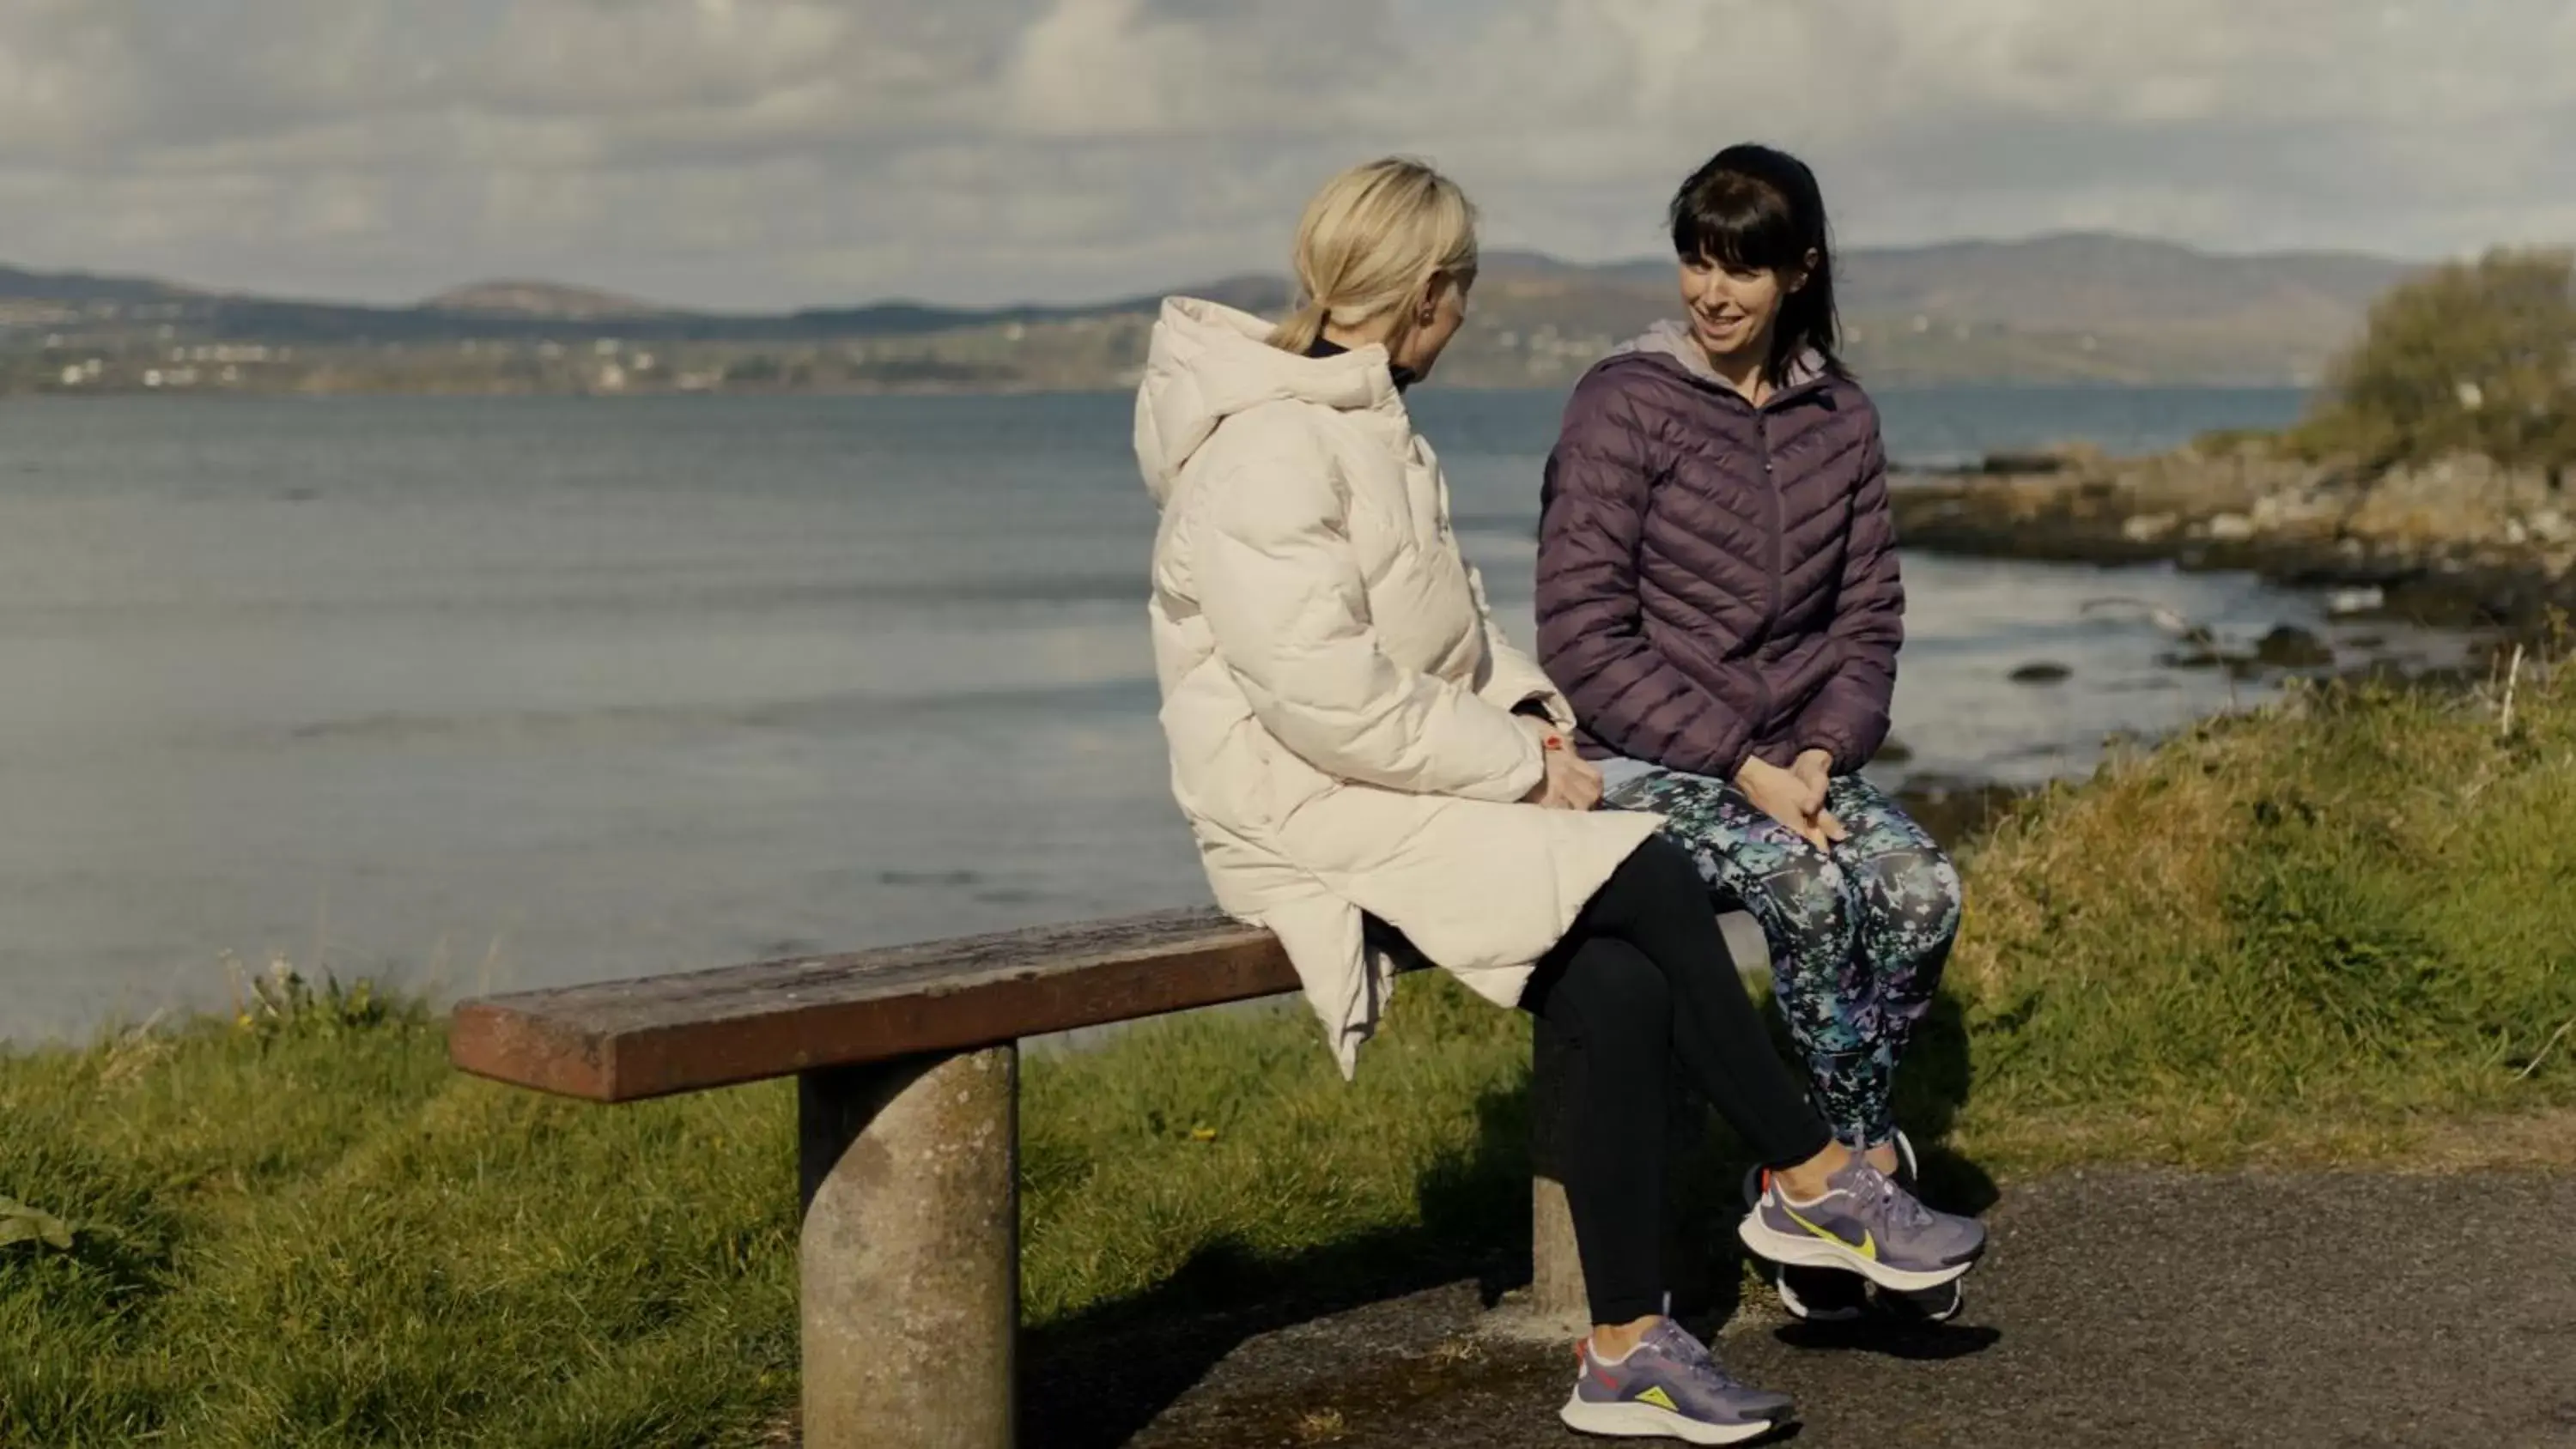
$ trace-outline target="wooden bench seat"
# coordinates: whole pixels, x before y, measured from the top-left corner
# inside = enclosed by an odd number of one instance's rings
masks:
[[[1299,980],[1274,937],[1207,909],[1183,911],[516,994],[466,1002],[454,1012],[451,1059],[467,1072],[596,1102],[630,1101],[842,1066],[994,1046],[1031,1036],[1295,991]]]

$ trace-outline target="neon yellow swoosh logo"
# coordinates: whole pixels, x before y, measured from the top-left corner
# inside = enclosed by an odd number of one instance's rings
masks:
[[[1858,1253],[1867,1260],[1875,1262],[1878,1256],[1873,1234],[1866,1229],[1861,1241],[1855,1244],[1842,1239],[1837,1235],[1807,1220],[1784,1202],[1781,1207],[1793,1221],[1816,1237]]]
[[[1661,1386],[1652,1386],[1638,1396],[1640,1401],[1663,1409],[1669,1412],[1679,1412],[1675,1403]]]

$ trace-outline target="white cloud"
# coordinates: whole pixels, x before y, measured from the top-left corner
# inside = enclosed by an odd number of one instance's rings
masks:
[[[636,0],[15,0],[0,11],[0,260],[170,274],[208,284],[402,298],[481,275],[535,273],[705,304],[776,305],[902,293],[949,297],[1090,296],[1249,267],[1276,267],[1303,193],[1337,165],[1396,148],[1431,153],[1479,194],[1496,239],[1596,257],[1650,251],[1669,185],[1719,143],[1761,136],[1816,162],[1847,240],[1870,242],[2106,225],[2225,246],[2338,245],[2434,255],[2498,240],[2576,240],[2576,9],[2558,0],[2277,0],[2255,7],[2215,0],[1808,0]]]

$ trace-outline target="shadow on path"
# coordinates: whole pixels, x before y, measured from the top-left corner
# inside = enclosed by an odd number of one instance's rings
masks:
[[[1248,1339],[1472,1278],[1486,1308],[1529,1280],[1531,1124],[1526,1083],[1480,1099],[1478,1139],[1472,1152],[1436,1163],[1417,1180],[1419,1226],[1355,1238],[1282,1260],[1264,1260],[1233,1240],[1213,1243],[1155,1288],[1028,1332],[1022,1347],[1022,1426],[1030,1449],[1114,1449],[1141,1431]],[[1972,1079],[1964,1011],[1946,991],[1919,1030],[1899,1085],[1899,1112],[1922,1155],[1927,1198],[1951,1211],[1981,1212],[1997,1200],[1992,1178],[1945,1145]],[[1675,1307],[1692,1326],[1712,1333],[1739,1312],[1747,1274],[1732,1226],[1746,1155],[1721,1122],[1673,1181],[1690,1221],[1707,1227],[1686,1237],[1709,1254],[1705,1264],[1675,1264],[1676,1280],[1695,1287]],[[1881,1323],[1843,1331],[1793,1324],[1782,1341],[1920,1361],[1981,1353],[2001,1337],[1994,1329]],[[1390,1352],[1421,1353],[1431,1344],[1389,1344]]]

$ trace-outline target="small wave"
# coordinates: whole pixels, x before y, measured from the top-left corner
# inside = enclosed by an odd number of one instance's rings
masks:
[[[1156,695],[1153,679],[1137,676],[1062,684],[902,695],[865,691],[781,700],[749,706],[611,706],[588,709],[454,714],[381,713],[307,722],[287,731],[293,741],[405,745],[500,740],[540,741],[574,738],[590,743],[667,735],[700,736],[732,730],[790,730],[831,735],[895,722],[913,725],[955,717],[1002,719],[1025,714],[1151,714]]]
[[[471,592],[414,590],[372,581],[325,581],[296,596],[211,592],[194,596],[164,596],[20,598],[9,605],[14,621],[63,619],[91,623],[219,622],[233,626],[314,619],[389,618],[475,618],[494,615],[536,620],[594,615],[749,613],[844,607],[874,615],[887,610],[934,612],[966,606],[1074,607],[1100,605],[1132,606],[1140,615],[1151,592],[1142,562],[1132,572],[980,578],[943,575],[935,579],[835,579],[699,582],[639,577],[630,566],[605,572],[594,588],[577,579],[531,579],[507,573],[475,580]]]
[[[1481,511],[1453,513],[1451,520],[1453,531],[1459,534],[1487,534],[1508,536],[1516,540],[1527,540],[1535,534],[1540,522],[1538,511],[1534,505],[1531,509],[1505,512]]]
[[[578,735],[593,739],[605,735],[694,730],[740,721],[739,711],[657,706],[616,706],[582,710],[497,712],[486,714],[431,714],[388,712],[309,722],[289,728],[289,739],[304,742],[352,742],[372,744],[411,744],[497,738],[536,738]]]
[[[979,885],[985,879],[976,871],[963,869],[943,871],[913,871],[890,869],[876,873],[876,882],[884,886],[962,888]]]
[[[1080,713],[1150,715],[1158,693],[1151,677],[1136,676],[1058,684],[947,691],[918,695],[894,696],[871,692],[784,701],[747,712],[738,717],[746,725],[829,731],[852,725],[897,722],[918,724],[955,718],[1004,718],[1034,713],[1061,715]]]
[[[961,603],[1050,604],[1133,603],[1141,610],[1151,591],[1142,563],[1133,571],[1110,574],[1037,575],[983,578],[944,575],[937,579],[816,580],[811,582],[721,586],[685,591],[686,602],[728,608],[892,603],[926,607]]]

